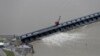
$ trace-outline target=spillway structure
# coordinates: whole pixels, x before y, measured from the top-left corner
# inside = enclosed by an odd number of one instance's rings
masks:
[[[54,25],[50,27],[42,29],[32,32],[19,36],[18,39],[20,39],[22,43],[29,43],[40,39],[44,37],[45,36],[47,36],[58,32],[62,32],[66,31],[66,32],[73,29],[78,28],[82,26],[90,24],[96,22],[100,21],[100,12],[99,12],[85,16],[72,20],[62,23],[61,23],[58,25]]]

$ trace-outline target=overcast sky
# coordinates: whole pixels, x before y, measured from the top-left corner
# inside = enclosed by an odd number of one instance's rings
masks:
[[[61,15],[62,17],[61,22],[64,22],[68,20],[73,19],[86,15],[93,13],[98,12],[100,11],[100,0],[0,0],[0,34],[15,34],[19,35],[30,32],[40,29],[53,25],[54,25],[54,21],[56,21],[58,17],[59,16]]]

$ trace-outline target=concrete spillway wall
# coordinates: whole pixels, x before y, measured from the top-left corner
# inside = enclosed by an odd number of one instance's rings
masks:
[[[60,24],[56,26],[56,25],[46,28],[36,31],[29,33],[19,36],[20,40],[25,43],[31,42],[41,38],[44,36],[50,35],[51,34],[56,33],[60,31],[63,32],[64,31],[68,31],[82,26],[93,23],[99,21],[100,21],[100,12],[92,14],[91,14],[80,18],[68,21]]]

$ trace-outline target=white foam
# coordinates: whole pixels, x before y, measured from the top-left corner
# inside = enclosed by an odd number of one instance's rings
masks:
[[[62,46],[60,45],[67,41],[74,41],[78,39],[81,39],[83,35],[84,34],[78,33],[57,33],[59,34],[52,35],[42,39],[42,41],[44,44],[51,45]]]

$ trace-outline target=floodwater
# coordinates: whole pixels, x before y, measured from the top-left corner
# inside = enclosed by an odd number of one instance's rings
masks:
[[[60,22],[64,22],[68,20],[74,19],[85,15],[91,14],[96,12],[100,12],[100,0],[0,0],[0,35],[14,35],[12,34],[20,35],[33,31],[41,29],[47,27],[51,25],[54,25],[54,22],[59,18],[57,17],[62,16]],[[33,56],[100,56],[100,22],[99,22],[97,23],[96,23],[79,28],[68,32],[59,33],[48,37],[41,40],[42,41],[37,41],[33,43],[32,42],[35,52]]]
[[[50,36],[47,36],[49,37],[43,39],[40,41],[39,41],[32,43],[34,48],[35,52],[34,56],[100,56],[100,29],[99,31],[100,27],[100,22],[96,22],[98,23],[95,23],[88,25],[85,26],[77,29],[72,30],[72,31],[60,33]]]

